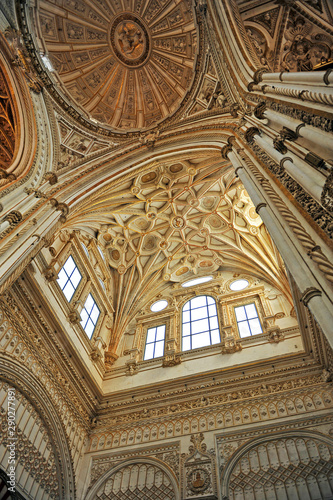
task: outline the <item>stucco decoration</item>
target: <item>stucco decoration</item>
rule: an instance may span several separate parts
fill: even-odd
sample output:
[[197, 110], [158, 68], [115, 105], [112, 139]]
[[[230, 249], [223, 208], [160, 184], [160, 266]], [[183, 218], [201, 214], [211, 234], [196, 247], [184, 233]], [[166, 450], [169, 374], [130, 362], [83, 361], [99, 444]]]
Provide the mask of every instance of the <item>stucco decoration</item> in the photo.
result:
[[[84, 202], [78, 210], [69, 217], [65, 227], [69, 229], [77, 229], [89, 235], [93, 229], [101, 248], [105, 251], [111, 271], [113, 287], [112, 296], [116, 297], [114, 329], [120, 334], [134, 315], [139, 312], [150, 296], [155, 297], [166, 287], [181, 283], [194, 277], [213, 274], [222, 269], [242, 270], [268, 280], [284, 293], [288, 288], [281, 261], [269, 236], [246, 191], [230, 166], [221, 162], [220, 155], [215, 152], [201, 153], [195, 152], [190, 160], [177, 159], [164, 162], [153, 162], [141, 172], [95, 194]], [[268, 264], [267, 255], [272, 259]]]
[[241, 16], [245, 26], [247, 34], [262, 65], [266, 67], [271, 71], [310, 71], [332, 59], [333, 41], [332, 32], [328, 27], [332, 19], [332, 3], [327, 0], [304, 0], [297, 3], [297, 10], [294, 6], [295, 2], [284, 0], [272, 0], [254, 10], [252, 2], [242, 2], [240, 9]]
[[333, 454], [332, 440], [326, 439], [320, 439], [320, 435], [312, 435], [308, 432], [297, 436], [291, 435], [269, 440], [259, 440], [246, 449], [234, 465], [229, 480], [229, 496], [230, 500], [241, 498], [251, 498], [258, 500], [264, 497], [279, 500], [287, 497], [295, 499], [308, 498], [332, 498], [332, 469], [333, 465], [332, 458]]
[[176, 111], [190, 86], [192, 80], [196, 51], [197, 33], [193, 18], [192, 4], [190, 0], [175, 4], [170, 0], [158, 2], [154, 0], [132, 1], [126, 3], [126, 9], [121, 2], [94, 1], [88, 4], [80, 0], [61, 0], [55, 7], [52, 1], [43, 2], [38, 10], [38, 21], [40, 28], [41, 43], [55, 71], [51, 74], [65, 92], [83, 108], [90, 118], [118, 129], [141, 129], [156, 124]]

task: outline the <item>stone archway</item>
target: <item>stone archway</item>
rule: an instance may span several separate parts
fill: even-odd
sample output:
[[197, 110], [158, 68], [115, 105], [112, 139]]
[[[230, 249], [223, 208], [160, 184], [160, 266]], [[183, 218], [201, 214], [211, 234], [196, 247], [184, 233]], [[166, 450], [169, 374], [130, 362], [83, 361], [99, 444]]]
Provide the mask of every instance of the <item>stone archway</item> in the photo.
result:
[[99, 479], [87, 496], [85, 500], [136, 500], [141, 499], [162, 500], [179, 500], [179, 488], [176, 480], [172, 473], [167, 466], [156, 460], [139, 458], [125, 461], [110, 470]]
[[312, 498], [326, 500], [333, 498], [333, 445], [332, 441], [316, 433], [304, 432], [277, 435], [270, 439], [258, 439], [239, 450], [227, 467], [222, 479], [222, 491], [229, 500], [260, 500], [264, 498], [271, 500], [283, 500], [287, 498], [303, 500]]

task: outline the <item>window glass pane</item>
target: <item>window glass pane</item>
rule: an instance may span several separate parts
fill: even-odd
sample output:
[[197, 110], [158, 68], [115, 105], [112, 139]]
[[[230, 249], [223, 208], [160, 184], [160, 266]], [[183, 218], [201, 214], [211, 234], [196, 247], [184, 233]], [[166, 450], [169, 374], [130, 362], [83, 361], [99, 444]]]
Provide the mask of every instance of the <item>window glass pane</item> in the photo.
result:
[[220, 334], [218, 329], [214, 330], [211, 331], [211, 336], [212, 344], [220, 343], [221, 339], [220, 341]]
[[163, 356], [164, 348], [164, 341], [158, 341], [160, 342], [156, 342], [155, 346], [155, 350], [154, 357], [158, 357]]
[[201, 296], [197, 297], [193, 298], [195, 299], [191, 299], [191, 309], [192, 309], [206, 305], [206, 296]]
[[72, 257], [70, 256], [65, 263], [63, 267], [59, 272], [57, 281], [65, 296], [68, 301], [70, 301], [82, 277]]
[[254, 335], [262, 333], [262, 331], [260, 323], [258, 318], [253, 319], [249, 320], [249, 323], [252, 335]]
[[147, 344], [146, 347], [145, 351], [144, 360], [152, 359], [153, 358], [154, 348], [154, 343], [150, 344]]
[[210, 345], [210, 337], [208, 332], [204, 332], [206, 333], [203, 333], [195, 335], [192, 336], [192, 347], [193, 349]]
[[89, 319], [84, 329], [87, 334], [89, 337], [90, 339], [94, 330], [94, 325], [90, 319]]
[[215, 316], [211, 318], [210, 319], [210, 329], [214, 329], [218, 328], [218, 321], [216, 316]]
[[76, 266], [74, 261], [72, 257], [70, 256], [65, 263], [63, 267], [65, 270], [68, 276], [70, 276]]
[[203, 319], [205, 320], [199, 320], [192, 323], [192, 334], [194, 334], [202, 332], [209, 331], [209, 326], [208, 319]]
[[183, 310], [184, 311], [188, 311], [190, 308], [190, 302], [188, 302], [184, 305]]
[[91, 319], [94, 324], [96, 324], [99, 316], [100, 312], [96, 304], [94, 304], [91, 314]]
[[66, 286], [63, 288], [63, 292], [67, 300], [68, 300], [69, 302], [73, 295], [75, 290], [71, 283], [69, 281]]
[[208, 314], [207, 307], [200, 307], [200, 308], [192, 310], [191, 311], [191, 320], [194, 321], [198, 319], [208, 318], [207, 317]]
[[244, 337], [252, 335], [251, 334], [250, 329], [247, 321], [242, 322], [238, 323], [238, 325], [240, 337]]
[[212, 316], [217, 315], [216, 305], [215, 304], [213, 305], [209, 305], [208, 307], [209, 315]]
[[[183, 309], [183, 320], [182, 331], [183, 341], [182, 348], [184, 351], [210, 345], [216, 343], [220, 343], [220, 338], [216, 304], [214, 298], [209, 296], [198, 296], [200, 297], [195, 297], [186, 303], [186, 308], [189, 304], [190, 314], [189, 316], [186, 310], [184, 313], [185, 306]], [[210, 333], [213, 329], [215, 331], [212, 338]]]
[[184, 312], [183, 310], [183, 323], [189, 322], [190, 320], [190, 313], [188, 311]]
[[186, 323], [188, 324], [184, 324], [183, 327], [183, 336], [191, 335], [190, 334], [190, 323]]
[[88, 314], [86, 310], [84, 308], [81, 312], [81, 324], [83, 327], [83, 329], [86, 323], [88, 318]]
[[246, 305], [245, 307], [248, 319], [254, 318], [259, 316], [258, 315], [256, 309], [255, 304], [248, 304], [250, 305]]
[[145, 360], [163, 356], [164, 350], [165, 329], [165, 325], [159, 325], [159, 326], [151, 328], [147, 330], [147, 335], [144, 359]]
[[241, 321], [246, 319], [245, 309], [242, 305], [241, 307], [237, 307], [235, 308], [235, 312], [237, 320], [237, 321]]
[[86, 310], [87, 310], [89, 314], [90, 313], [92, 308], [94, 304], [94, 302], [93, 298], [91, 294], [89, 294], [87, 298], [84, 306]]
[[185, 351], [190, 350], [191, 348], [191, 337], [189, 336], [185, 337], [183, 337], [182, 344], [182, 350]]
[[67, 280], [68, 279], [66, 274], [64, 270], [65, 269], [61, 269], [58, 275], [58, 277], [57, 282], [62, 290]]
[[164, 340], [165, 332], [165, 325], [157, 327], [156, 341]]
[[156, 332], [156, 328], [150, 328], [152, 329], [148, 329], [147, 334], [147, 338], [146, 342], [149, 343], [154, 342], [155, 340]]
[[81, 275], [78, 270], [77, 267], [72, 274], [70, 279], [72, 284], [73, 284], [74, 288], [76, 289], [81, 279]]

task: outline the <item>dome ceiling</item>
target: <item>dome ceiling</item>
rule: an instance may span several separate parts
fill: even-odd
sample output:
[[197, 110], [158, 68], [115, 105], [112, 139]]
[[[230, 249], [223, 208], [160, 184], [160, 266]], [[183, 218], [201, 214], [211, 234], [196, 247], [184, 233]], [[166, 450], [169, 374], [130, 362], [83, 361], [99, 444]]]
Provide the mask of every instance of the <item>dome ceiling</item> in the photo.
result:
[[190, 0], [178, 2], [171, 0], [93, 0], [86, 2], [79, 0], [59, 0], [55, 3], [50, 0], [40, 2], [39, 21], [42, 43], [63, 89], [94, 119], [117, 129], [140, 129], [151, 126], [171, 115], [176, 111], [190, 86], [194, 71], [197, 34]]

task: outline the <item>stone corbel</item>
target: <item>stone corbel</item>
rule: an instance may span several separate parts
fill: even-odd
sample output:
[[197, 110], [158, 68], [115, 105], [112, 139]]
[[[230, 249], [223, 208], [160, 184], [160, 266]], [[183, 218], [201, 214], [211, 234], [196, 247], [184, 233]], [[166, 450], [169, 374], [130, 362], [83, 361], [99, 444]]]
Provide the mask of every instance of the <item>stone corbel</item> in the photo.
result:
[[105, 361], [105, 365], [108, 367], [112, 367], [112, 366], [118, 358], [119, 357], [115, 352], [108, 350], [109, 351], [105, 351], [104, 356]]
[[58, 277], [58, 273], [57, 273], [52, 265], [51, 265], [48, 267], [43, 271], [43, 275], [47, 282], [52, 282], [56, 281]]
[[163, 367], [167, 367], [174, 366], [180, 364], [182, 360], [181, 357], [180, 353], [176, 353], [174, 349], [168, 349], [168, 345], [167, 343], [166, 349], [166, 353], [163, 360]]
[[90, 354], [90, 358], [95, 362], [103, 358], [103, 354], [105, 349], [106, 349], [106, 344], [103, 339], [99, 336], [94, 339], [94, 345], [91, 353]]
[[284, 339], [284, 336], [279, 326], [275, 324], [276, 318], [280, 316], [279, 313], [277, 315], [267, 316], [264, 319], [264, 326], [270, 342], [273, 343], [277, 343]]
[[223, 337], [221, 353], [224, 354], [228, 354], [236, 352], [241, 350], [242, 348], [240, 341], [240, 339], [235, 338], [234, 334], [234, 330], [232, 325], [229, 325], [222, 327], [223, 333]]
[[230, 354], [242, 350], [242, 346], [240, 342], [240, 339], [235, 339], [235, 337], [234, 336], [230, 336], [225, 338], [222, 344], [222, 348], [221, 350], [222, 354]]
[[74, 309], [68, 314], [67, 318], [69, 322], [73, 324], [77, 324], [80, 323], [81, 319], [80, 315], [78, 311]]
[[128, 376], [132, 376], [136, 374], [138, 371], [137, 361], [135, 360], [130, 360], [126, 362], [126, 370], [125, 374]]

